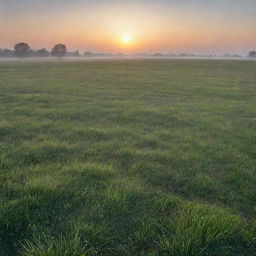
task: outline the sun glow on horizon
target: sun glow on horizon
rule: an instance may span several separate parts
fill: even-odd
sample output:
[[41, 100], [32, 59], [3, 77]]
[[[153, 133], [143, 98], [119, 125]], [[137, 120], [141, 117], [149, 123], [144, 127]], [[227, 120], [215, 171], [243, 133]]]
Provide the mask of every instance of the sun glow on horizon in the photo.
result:
[[123, 43], [124, 44], [128, 45], [128, 44], [132, 43], [133, 39], [132, 35], [127, 33], [127, 34], [122, 35], [121, 40]]
[[[221, 54], [227, 52], [243, 54], [255, 48], [256, 40], [254, 31], [255, 25], [254, 4], [249, 4], [249, 0], [240, 0], [212, 1], [210, 7], [198, 0], [184, 1], [165, 0], [153, 1], [140, 0], [118, 1], [109, 0], [65, 1], [67, 7], [59, 9], [59, 0], [51, 4], [47, 1], [39, 0], [35, 1], [31, 0], [18, 1], [0, 0], [0, 23], [6, 24], [0, 28], [1, 39], [0, 48], [11, 48], [18, 42], [26, 42], [34, 49], [46, 48], [50, 50], [56, 42], [62, 42], [71, 50], [99, 52], [147, 53], [162, 52], [185, 52]], [[87, 16], [83, 15], [86, 8]], [[203, 0], [207, 2], [211, 0]]]

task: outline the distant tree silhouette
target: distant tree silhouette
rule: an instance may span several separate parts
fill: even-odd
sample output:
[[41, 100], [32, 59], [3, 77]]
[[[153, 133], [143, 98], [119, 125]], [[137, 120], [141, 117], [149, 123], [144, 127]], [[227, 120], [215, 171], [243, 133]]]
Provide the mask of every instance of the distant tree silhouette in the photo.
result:
[[51, 52], [52, 56], [59, 57], [59, 58], [64, 57], [67, 53], [67, 49], [65, 45], [63, 44], [58, 44], [54, 46]]
[[40, 49], [36, 51], [36, 56], [41, 57], [45, 57], [49, 56], [50, 53], [44, 48], [42, 49]]
[[93, 57], [95, 55], [91, 52], [89, 51], [85, 51], [87, 52], [84, 52], [84, 56], [89, 57]]
[[0, 49], [0, 57], [6, 57], [4, 58], [14, 57], [14, 51], [13, 50], [5, 49]]
[[249, 57], [254, 58], [256, 58], [256, 51], [253, 51], [249, 52]]
[[14, 52], [15, 56], [20, 57], [18, 58], [23, 58], [28, 57], [31, 53], [32, 51], [30, 47], [27, 43], [22, 43], [24, 42], [20, 43], [19, 43], [14, 46], [14, 50], [15, 50]]
[[79, 57], [80, 55], [79, 51], [77, 49], [74, 53], [75, 58], [76, 57]]
[[80, 54], [78, 50], [71, 52], [67, 52], [67, 56], [70, 57], [80, 57]]

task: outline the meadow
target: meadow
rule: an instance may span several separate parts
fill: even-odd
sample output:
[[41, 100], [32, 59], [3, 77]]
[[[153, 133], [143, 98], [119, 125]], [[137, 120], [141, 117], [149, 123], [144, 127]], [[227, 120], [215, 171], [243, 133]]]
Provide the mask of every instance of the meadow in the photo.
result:
[[118, 59], [114, 60], [70, 61], [0, 61], [0, 239], [0, 256], [197, 256], [254, 256], [256, 252], [256, 61], [208, 60], [153, 60]]

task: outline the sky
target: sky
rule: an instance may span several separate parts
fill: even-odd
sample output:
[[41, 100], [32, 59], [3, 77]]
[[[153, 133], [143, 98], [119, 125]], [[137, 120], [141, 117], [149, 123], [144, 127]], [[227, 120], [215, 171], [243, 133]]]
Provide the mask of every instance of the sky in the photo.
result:
[[222, 54], [227, 52], [245, 54], [250, 50], [256, 49], [256, 0], [0, 0], [0, 48], [12, 48], [16, 42], [26, 42], [34, 49], [46, 48], [50, 50], [55, 43], [64, 43], [71, 50], [102, 52], [120, 52], [124, 53], [153, 52], [177, 52]]

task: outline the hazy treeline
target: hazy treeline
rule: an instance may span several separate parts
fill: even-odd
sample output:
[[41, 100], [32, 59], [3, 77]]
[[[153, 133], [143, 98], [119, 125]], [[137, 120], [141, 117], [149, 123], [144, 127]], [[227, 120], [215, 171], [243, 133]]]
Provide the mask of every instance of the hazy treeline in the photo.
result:
[[[65, 56], [70, 57], [114, 57], [123, 56], [123, 54], [121, 53], [114, 54], [110, 53], [96, 53], [87, 51], [82, 54], [77, 50], [73, 51], [68, 51], [66, 46], [63, 44], [58, 44], [53, 47], [51, 51], [50, 51], [45, 48], [34, 50], [26, 43], [21, 43], [15, 44], [13, 49], [0, 49], [0, 58], [11, 58], [18, 57], [22, 58], [29, 57], [48, 57], [52, 56], [61, 58]], [[246, 57], [238, 54], [229, 54], [227, 53], [222, 55], [204, 54], [182, 53], [164, 53], [159, 52], [155, 53], [140, 53], [132, 54], [129, 56], [155, 57], [179, 57], [183, 58], [190, 57], [215, 58], [213, 57], [235, 58], [241, 58]], [[256, 51], [250, 51], [247, 57], [256, 58]]]
[[26, 43], [21, 42], [21, 43], [16, 43], [13, 49], [0, 49], [0, 57], [6, 58], [19, 57], [23, 58], [28, 57], [47, 57], [52, 56], [59, 57], [70, 56], [75, 57], [80, 56], [79, 51], [75, 51], [73, 52], [67, 51], [66, 45], [62, 44], [58, 44], [53, 47], [51, 51], [48, 51], [48, 50], [44, 48], [36, 50], [31, 49], [31, 47]]
[[256, 58], [256, 51], [253, 51], [249, 52], [249, 57], [254, 58]]
[[88, 51], [81, 53], [77, 50], [73, 51], [68, 51], [66, 46], [63, 44], [58, 44], [53, 47], [51, 51], [50, 51], [45, 48], [40, 49], [36, 50], [32, 49], [31, 48], [27, 43], [19, 43], [15, 45], [13, 49], [1, 49], [0, 47], [0, 58], [6, 58], [23, 57], [21, 58], [30, 57], [48, 57], [52, 56], [61, 57], [67, 56], [68, 57], [83, 57], [81, 56], [88, 57], [108, 57], [121, 56], [124, 54], [120, 53], [115, 54], [107, 53], [95, 53]]

